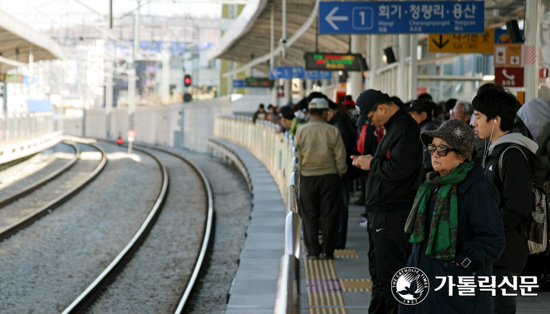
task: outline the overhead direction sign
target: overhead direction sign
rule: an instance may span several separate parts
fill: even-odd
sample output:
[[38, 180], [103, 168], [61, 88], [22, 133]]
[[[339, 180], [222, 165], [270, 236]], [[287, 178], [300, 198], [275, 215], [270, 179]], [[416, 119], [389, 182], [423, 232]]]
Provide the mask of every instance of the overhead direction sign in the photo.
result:
[[270, 79], [282, 79], [303, 78], [304, 76], [304, 68], [300, 66], [289, 66], [285, 67], [283, 66], [279, 66], [277, 67], [273, 67], [271, 72], [270, 73]]
[[523, 57], [524, 49], [522, 44], [494, 44], [494, 67], [523, 67]]
[[305, 66], [306, 71], [357, 71], [361, 72], [369, 70], [368, 69], [366, 62], [364, 58], [361, 54], [346, 54], [324, 53], [311, 53], [307, 52], [304, 54]]
[[411, 33], [446, 34], [465, 33], [480, 34], [484, 33], [484, 1], [478, 1], [378, 1], [366, 2], [362, 1], [344, 2], [329, 2], [321, 1], [319, 5], [319, 34], [402, 34]]
[[431, 53], [439, 53], [443, 52], [456, 53], [488, 53], [492, 54], [494, 51], [495, 33], [495, 29], [488, 29], [482, 34], [431, 34], [428, 39], [429, 41], [428, 51]]
[[332, 72], [330, 71], [305, 71], [304, 74], [304, 79], [324, 80], [331, 80], [332, 78]]
[[524, 67], [511, 68], [499, 67], [495, 67], [495, 84], [500, 85], [504, 87], [524, 87]]
[[290, 66], [288, 67], [274, 67], [270, 73], [270, 79], [295, 79], [293, 78], [302, 79], [332, 79], [332, 71], [305, 71], [304, 67], [298, 66]]
[[246, 84], [244, 80], [233, 80], [233, 88], [245, 88], [246, 86]]

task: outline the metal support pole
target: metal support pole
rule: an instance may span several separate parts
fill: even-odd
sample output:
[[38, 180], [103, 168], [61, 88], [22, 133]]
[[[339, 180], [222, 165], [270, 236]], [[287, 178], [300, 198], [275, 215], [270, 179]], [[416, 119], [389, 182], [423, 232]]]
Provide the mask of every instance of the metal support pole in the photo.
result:
[[113, 0], [109, 0], [109, 29], [112, 29], [113, 27]]
[[[530, 46], [535, 46], [538, 52], [540, 45], [540, 28], [538, 7], [539, 7], [540, 0], [535, 1], [526, 1], [525, 18], [524, 30], [525, 38], [525, 47]], [[538, 71], [539, 57], [537, 52], [536, 57], [535, 64], [524, 64], [525, 88], [525, 101], [531, 100], [537, 97], [538, 93], [539, 69]]]
[[271, 9], [271, 20], [270, 43], [270, 72], [273, 72], [274, 62], [274, 43], [275, 39], [274, 30], [274, 6], [272, 6]]
[[111, 114], [113, 106], [113, 73], [112, 66], [113, 64], [111, 60], [107, 61], [106, 74], [105, 78], [106, 82], [105, 110], [106, 118], [106, 135], [107, 139], [111, 139]]
[[286, 41], [286, 0], [282, 0], [282, 35], [281, 42], [283, 46], [282, 55], [283, 59], [286, 59], [286, 51], [285, 47]]
[[162, 103], [167, 104], [169, 103], [170, 95], [170, 55], [169, 51], [166, 47], [162, 52], [162, 93], [161, 91], [162, 99]]
[[418, 39], [418, 35], [413, 33], [410, 37], [410, 58], [411, 56], [409, 67], [410, 65], [409, 72], [409, 91], [408, 100], [412, 100], [417, 98], [417, 87], [418, 65], [417, 55]]
[[410, 54], [410, 35], [404, 35], [400, 34], [398, 37], [399, 46], [398, 75], [397, 93], [399, 98], [405, 102], [407, 98], [408, 77], [406, 77], [405, 72], [406, 63], [405, 60]]
[[136, 83], [136, 73], [135, 68], [132, 68], [128, 70], [128, 120], [128, 129], [133, 131], [134, 127], [134, 113], [135, 109]]
[[[348, 92], [354, 99], [358, 99], [357, 98], [363, 90], [362, 85], [362, 72], [350, 72], [348, 80]], [[351, 53], [358, 53], [362, 54], [363, 42], [363, 35], [351, 35], [351, 48], [350, 46]]]
[[135, 18], [135, 22], [134, 41], [134, 48], [133, 52], [134, 56], [134, 60], [136, 60], [136, 57], [139, 51], [140, 46], [139, 45], [140, 41], [139, 37], [140, 17], [140, 13], [141, 1], [137, 0], [138, 8], [136, 11]]

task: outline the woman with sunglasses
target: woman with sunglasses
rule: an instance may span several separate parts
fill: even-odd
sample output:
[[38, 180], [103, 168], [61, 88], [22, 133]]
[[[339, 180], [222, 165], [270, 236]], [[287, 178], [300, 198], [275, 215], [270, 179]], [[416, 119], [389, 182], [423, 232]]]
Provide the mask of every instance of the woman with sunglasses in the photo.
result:
[[[437, 130], [421, 132], [421, 140], [431, 154], [432, 165], [435, 171], [428, 173], [426, 181], [419, 189], [405, 227], [405, 232], [410, 235], [409, 242], [413, 243], [413, 250], [406, 266], [419, 268], [426, 274], [430, 284], [429, 288], [413, 277], [409, 286], [394, 288], [394, 295], [405, 300], [399, 307], [399, 313], [493, 313], [493, 305], [491, 292], [479, 290], [479, 283], [488, 280], [487, 286], [491, 286], [492, 263], [498, 259], [505, 246], [504, 229], [498, 209], [499, 196], [496, 188], [486, 178], [480, 165], [473, 162], [477, 153], [474, 149], [475, 136], [473, 130], [461, 120], [453, 119], [443, 123]], [[471, 290], [464, 288], [464, 277], [472, 281]], [[404, 303], [417, 303], [422, 296], [426, 299], [415, 305], [404, 305]], [[416, 302], [406, 301], [417, 298]]]

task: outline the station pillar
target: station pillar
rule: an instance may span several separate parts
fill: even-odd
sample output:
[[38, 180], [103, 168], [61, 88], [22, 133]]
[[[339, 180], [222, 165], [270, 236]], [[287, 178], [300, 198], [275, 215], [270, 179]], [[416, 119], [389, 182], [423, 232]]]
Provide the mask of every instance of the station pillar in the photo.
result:
[[271, 89], [272, 97], [272, 102], [273, 106], [277, 106], [279, 105], [278, 88], [278, 80], [274, 80], [274, 84], [272, 90]]
[[[353, 71], [355, 72], [350, 72], [347, 83], [348, 83], [347, 93], [350, 94], [355, 101], [357, 98], [363, 90], [362, 77], [362, 72], [357, 72]], [[355, 53], [362, 54], [363, 52], [363, 35], [351, 35], [351, 53]]]
[[305, 97], [307, 97], [313, 90], [313, 80], [309, 79], [307, 79], [306, 82], [306, 86]]
[[525, 18], [524, 32], [525, 36], [525, 49], [529, 46], [534, 46], [536, 49], [536, 56], [534, 64], [528, 64], [525, 61], [524, 70], [525, 101], [531, 100], [537, 97], [538, 91], [539, 74], [538, 65], [540, 57], [538, 52], [540, 45], [540, 33], [539, 12], [538, 12], [540, 0], [535, 1], [526, 1]]
[[288, 104], [288, 102], [292, 100], [292, 90], [291, 86], [292, 82], [290, 79], [285, 79], [283, 84], [284, 88], [284, 105]]
[[370, 63], [368, 64], [369, 68], [368, 85], [368, 89], [376, 89], [376, 71], [382, 67], [383, 60], [382, 59], [382, 55], [384, 44], [382, 35], [370, 35], [369, 49], [370, 53]]
[[406, 71], [406, 59], [410, 54], [410, 35], [406, 35], [400, 34], [398, 37], [399, 48], [398, 73], [397, 96], [404, 102], [408, 101], [408, 95], [407, 91], [409, 82], [408, 81], [408, 77], [405, 75]]
[[[417, 98], [417, 87], [418, 65], [417, 55], [418, 53], [418, 35], [413, 33], [410, 37], [410, 55], [409, 74], [408, 81], [409, 87], [408, 96], [408, 100], [413, 100]], [[405, 99], [402, 100], [405, 101]]]

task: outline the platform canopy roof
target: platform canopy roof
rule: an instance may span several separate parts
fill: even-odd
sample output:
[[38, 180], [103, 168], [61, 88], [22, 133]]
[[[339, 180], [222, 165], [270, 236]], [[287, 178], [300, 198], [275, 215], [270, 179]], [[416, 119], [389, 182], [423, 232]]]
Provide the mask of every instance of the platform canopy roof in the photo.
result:
[[49, 36], [28, 26], [0, 9], [0, 73], [4, 73], [13, 68], [26, 65], [29, 62], [31, 50], [35, 62], [40, 60], [57, 59], [62, 59], [64, 56], [61, 47], [54, 42]]
[[[248, 0], [247, 4], [239, 16], [224, 34], [220, 42], [215, 45], [208, 53], [208, 59], [219, 58], [246, 64], [243, 68], [254, 67], [267, 74], [271, 37], [271, 10], [274, 10], [275, 45], [277, 54], [282, 50], [279, 41], [282, 35], [282, 0]], [[318, 6], [319, 0], [286, 0], [286, 27], [287, 39], [286, 58], [278, 58], [276, 65], [285, 66], [298, 66], [303, 65], [303, 53], [315, 51]], [[525, 0], [485, 0], [485, 22], [487, 27], [503, 26], [506, 19], [523, 19]], [[318, 35], [318, 52], [346, 53], [349, 49], [349, 35]], [[235, 71], [226, 73], [225, 75], [242, 70], [238, 69]]]

